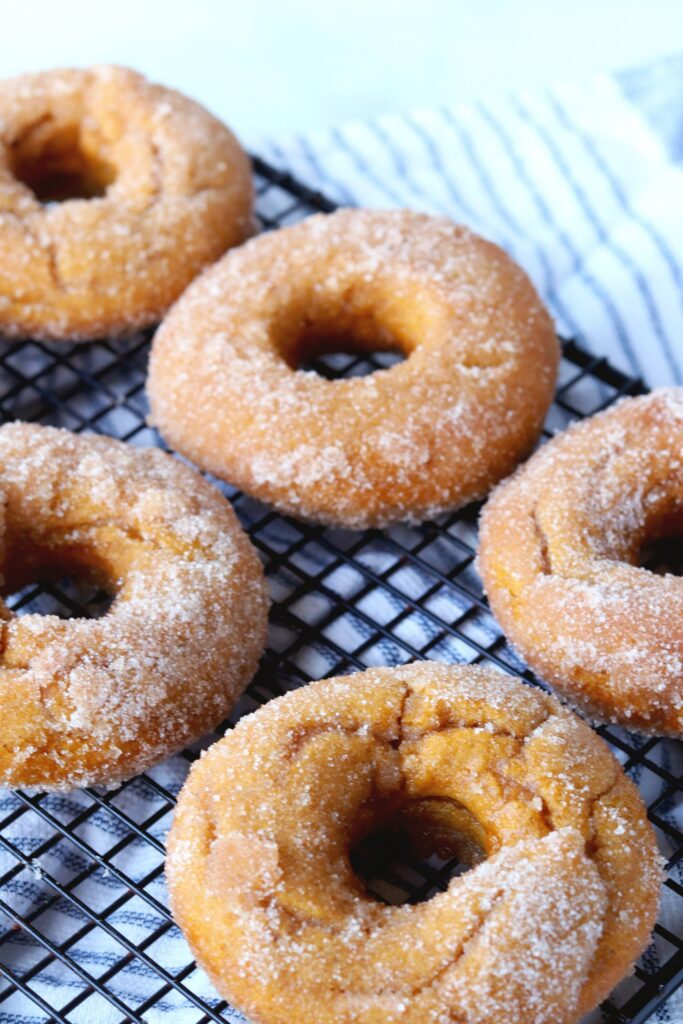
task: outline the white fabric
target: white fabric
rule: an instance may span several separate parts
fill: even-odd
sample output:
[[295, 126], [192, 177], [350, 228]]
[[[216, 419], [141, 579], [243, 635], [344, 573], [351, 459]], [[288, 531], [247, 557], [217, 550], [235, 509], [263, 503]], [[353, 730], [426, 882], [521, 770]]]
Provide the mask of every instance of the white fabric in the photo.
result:
[[569, 85], [538, 94], [513, 96], [493, 104], [468, 104], [350, 123], [310, 137], [266, 143], [265, 155], [341, 203], [388, 207], [404, 205], [453, 217], [502, 245], [524, 266], [555, 314], [560, 332], [575, 338], [628, 373], [642, 377], [652, 386], [683, 381], [683, 169], [670, 160], [664, 144], [624, 95], [613, 78], [604, 77], [585, 85]]
[[[495, 103], [454, 106], [353, 123], [309, 137], [270, 141], [261, 148], [264, 156], [341, 203], [411, 207], [448, 214], [500, 243], [526, 268], [557, 317], [559, 329], [630, 374], [642, 375], [650, 385], [683, 381], [683, 180], [674, 125], [683, 108], [680, 61], [663, 76], [624, 76], [511, 97]], [[148, 830], [159, 840], [159, 849], [138, 841], [123, 848], [120, 862], [127, 874], [145, 882], [149, 900], [126, 900], [105, 919], [120, 937], [95, 928], [78, 937], [84, 921], [66, 898], [50, 905], [35, 925], [59, 943], [75, 933], [69, 954], [85, 976], [112, 973], [110, 987], [124, 1006], [135, 1007], [160, 986], [147, 956], [175, 974], [191, 959], [182, 937], [165, 918], [161, 846], [170, 818], [160, 813]], [[53, 888], [40, 884], [43, 870], [65, 885], [86, 870], [74, 893], [92, 911], [108, 907], [121, 891], [114, 858], [110, 871], [87, 872], [89, 859], [65, 841], [41, 856], [32, 876], [27, 870], [15, 876], [1, 895], [23, 914], [55, 895]], [[52, 960], [40, 969], [46, 951], [17, 930], [4, 940], [3, 962], [21, 972], [37, 964], [32, 990], [49, 1005], [64, 1006], [83, 989], [82, 977]], [[128, 833], [126, 825], [104, 811], [86, 819], [76, 834], [97, 850], [108, 850]], [[145, 1012], [145, 1020], [188, 1023], [202, 1019], [202, 1012], [171, 989]], [[23, 814], [3, 833], [28, 858], [52, 832], [36, 824], [38, 815]], [[145, 821], [161, 807], [141, 782], [122, 793], [120, 807], [135, 821]], [[15, 994], [0, 1002], [0, 1022], [30, 1024], [45, 1019], [32, 999]], [[80, 1003], [69, 1020], [113, 1024], [122, 1014], [97, 996]], [[72, 820], [93, 798], [78, 793], [46, 798], [42, 807], [63, 820]], [[179, 789], [187, 767], [178, 757], [150, 773], [172, 791]], [[651, 1019], [659, 1024], [683, 1024], [683, 1000], [675, 996]], [[365, 611], [380, 622], [392, 617], [392, 596], [377, 590]], [[189, 989], [209, 998], [216, 995], [201, 971], [186, 976]], [[683, 931], [674, 900], [667, 899], [662, 918], [675, 935]], [[121, 938], [147, 946], [120, 970]], [[651, 966], [668, 958], [673, 950], [662, 939], [645, 958]], [[634, 774], [647, 798], [657, 777], [636, 767]], [[681, 771], [671, 760], [676, 745], [657, 745], [666, 771]], [[19, 809], [16, 796], [0, 793], [0, 816]], [[404, 569], [406, 593], [421, 593], [419, 575]], [[353, 591], [352, 569], [342, 566], [335, 585]], [[324, 651], [310, 651], [321, 662], [307, 667], [312, 675], [325, 673]], [[682, 815], [663, 808], [662, 818], [680, 828]], [[15, 858], [0, 849], [0, 872], [9, 869]], [[405, 631], [430, 627], [416, 617], [405, 623]], [[224, 1020], [242, 1020], [235, 1012], [224, 1010]], [[590, 1024], [603, 1020], [597, 1011]]]

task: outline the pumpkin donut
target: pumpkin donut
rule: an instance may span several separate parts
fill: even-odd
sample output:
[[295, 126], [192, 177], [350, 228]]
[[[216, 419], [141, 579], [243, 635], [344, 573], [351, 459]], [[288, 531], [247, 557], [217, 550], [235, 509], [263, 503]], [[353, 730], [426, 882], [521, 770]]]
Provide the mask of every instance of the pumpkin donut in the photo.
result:
[[[546, 694], [487, 668], [418, 663], [315, 683], [272, 702], [246, 718], [196, 762], [181, 793], [168, 844], [167, 874], [173, 911], [197, 958], [223, 996], [259, 1024], [311, 1021], [321, 1024], [497, 1024], [504, 1020], [534, 1024], [573, 1024], [607, 995], [646, 946], [656, 916], [661, 873], [655, 841], [641, 799], [605, 743], [587, 725]], [[396, 817], [416, 822], [422, 840], [431, 821], [441, 848], [450, 829], [452, 855], [477, 847], [484, 861], [450, 882], [448, 890], [419, 905], [386, 906], [370, 898], [351, 868], [349, 852], [363, 836]]]
[[98, 67], [88, 70], [60, 70], [25, 75], [0, 82], [0, 332], [9, 336], [77, 340], [131, 332], [158, 320], [200, 270], [249, 234], [252, 187], [249, 160], [230, 131], [199, 105], [176, 92], [150, 83], [133, 71], [116, 67]]
[[683, 388], [669, 388], [636, 398], [624, 399], [605, 412], [570, 428], [541, 449], [516, 475], [497, 490], [484, 510], [481, 526], [479, 567], [493, 611], [505, 632], [532, 668], [591, 716], [650, 733], [683, 736], [683, 579], [671, 574], [661, 575], [642, 566], [646, 547], [663, 538], [683, 535]]
[[157, 449], [137, 449], [112, 439], [19, 423], [0, 427], [0, 494], [2, 498], [0, 568], [4, 595], [40, 578], [56, 578], [74, 572], [116, 593], [112, 607], [102, 618], [64, 620], [53, 615], [12, 615], [1, 600], [2, 647], [0, 661], [0, 785], [51, 790], [96, 784], [112, 785], [143, 770], [219, 724], [254, 673], [265, 640], [267, 604], [261, 563], [225, 499], [195, 472]]
[[[559, 351], [550, 319], [524, 272], [500, 249], [447, 219], [406, 211], [348, 210], [311, 217], [302, 223], [256, 238], [229, 254], [193, 284], [169, 314], [154, 339], [148, 388], [153, 420], [170, 443], [207, 470], [285, 512], [309, 520], [357, 528], [423, 520], [482, 496], [533, 448], [552, 397]], [[311, 354], [340, 349], [403, 351], [406, 361], [362, 378], [331, 380], [297, 369]]]

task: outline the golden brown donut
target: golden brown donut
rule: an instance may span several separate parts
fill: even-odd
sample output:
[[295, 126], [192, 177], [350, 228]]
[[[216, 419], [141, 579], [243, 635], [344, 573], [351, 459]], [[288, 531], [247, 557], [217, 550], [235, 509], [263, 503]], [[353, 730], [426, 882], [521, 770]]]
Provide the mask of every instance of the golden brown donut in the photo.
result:
[[602, 414], [574, 426], [550, 442], [494, 493], [482, 516], [479, 567], [493, 611], [508, 637], [535, 671], [594, 718], [618, 722], [630, 728], [660, 734], [683, 735], [683, 579], [673, 575], [659, 575], [639, 565], [643, 549], [658, 538], [683, 535], [683, 389], [670, 388], [620, 402]]
[[4, 335], [77, 340], [129, 332], [158, 320], [200, 270], [249, 234], [252, 187], [249, 160], [230, 131], [200, 106], [177, 92], [150, 83], [132, 70], [108, 66], [84, 70], [59, 70], [21, 76], [0, 82], [0, 330]]
[[[148, 388], [153, 420], [172, 445], [209, 471], [287, 513], [310, 520], [359, 528], [406, 520], [421, 521], [480, 497], [526, 455], [536, 440], [552, 396], [559, 351], [549, 317], [525, 274], [503, 251], [447, 219], [408, 211], [342, 210], [254, 239], [225, 257], [190, 288], [169, 314], [154, 339]], [[362, 378], [329, 381], [296, 368], [313, 353], [340, 349], [399, 349], [406, 361]]]
[[116, 593], [112, 607], [102, 618], [64, 620], [52, 615], [13, 616], [0, 600], [2, 635], [0, 672], [0, 785], [62, 790], [92, 784], [111, 785], [140, 772], [215, 726], [224, 718], [254, 672], [266, 638], [267, 602], [261, 563], [225, 498], [196, 473], [157, 449], [138, 449], [108, 438], [18, 423], [0, 427], [0, 494], [2, 498], [0, 564], [3, 594], [11, 593], [40, 578], [76, 573]]
[[[573, 1024], [608, 994], [646, 946], [656, 916], [661, 873], [655, 840], [638, 793], [602, 739], [552, 697], [488, 668], [418, 663], [315, 683], [272, 702], [245, 719], [196, 763], [181, 793], [169, 839], [167, 869], [173, 912], [198, 960], [220, 992], [257, 1024], [314, 1021], [321, 1024]], [[486, 859], [426, 903], [393, 907], [371, 900], [350, 866], [349, 851], [361, 837], [397, 814], [417, 819], [422, 835], [431, 816], [441, 846], [448, 822], [454, 851], [478, 844]]]

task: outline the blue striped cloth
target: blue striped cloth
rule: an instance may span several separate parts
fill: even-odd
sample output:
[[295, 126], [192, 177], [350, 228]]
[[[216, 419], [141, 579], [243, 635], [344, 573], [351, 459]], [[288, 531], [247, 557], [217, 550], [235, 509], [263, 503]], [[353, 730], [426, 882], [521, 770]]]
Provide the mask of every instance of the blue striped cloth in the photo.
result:
[[[574, 336], [584, 347], [652, 386], [683, 383], [683, 55], [616, 75], [506, 96], [496, 101], [455, 104], [353, 122], [309, 136], [267, 141], [263, 155], [341, 204], [386, 207], [406, 206], [453, 217], [501, 245], [526, 269], [555, 316], [560, 334]], [[650, 1020], [655, 1024], [683, 1024], [683, 991], [679, 990]], [[678, 908], [665, 899], [661, 918], [676, 935], [683, 929]], [[654, 944], [644, 958], [652, 968], [671, 954]], [[600, 1024], [605, 1018], [598, 1010], [583, 1024]], [[647, 785], [637, 780], [648, 800]]]
[[571, 335], [630, 374], [642, 377], [649, 385], [683, 382], [683, 57], [678, 56], [648, 68], [538, 92], [514, 94], [493, 102], [466, 103], [353, 122], [311, 136], [266, 142], [263, 154], [341, 203], [387, 207], [404, 206], [446, 214], [501, 244], [528, 272], [555, 315], [561, 333]]
[[[526, 268], [556, 315], [560, 330], [652, 385], [683, 380], [683, 57], [642, 70], [492, 102], [458, 105], [353, 123], [309, 137], [266, 142], [262, 154], [341, 203], [410, 207], [446, 213], [499, 242]], [[12, 929], [4, 935], [3, 962], [19, 973], [32, 971], [31, 992], [45, 1006], [65, 1007], [86, 989], [90, 977], [103, 978], [120, 1009], [94, 994], [68, 1013], [73, 1024], [117, 1024], [127, 1006], [147, 1005], [143, 1019], [191, 1024], [204, 1018], [190, 997], [167, 986], [156, 999], [161, 983], [154, 963], [184, 978], [188, 991], [213, 1003], [218, 997], [202, 971], [186, 972], [190, 954], [180, 932], [168, 924], [161, 864], [169, 817], [139, 779], [115, 798], [132, 822], [148, 821], [153, 843], [133, 840], [102, 870], [86, 872], [88, 862], [71, 843], [59, 843], [34, 862], [31, 857], [52, 831], [37, 815], [20, 816], [17, 796], [0, 790], [0, 816], [18, 814], [4, 831], [32, 865], [6, 885], [2, 896], [22, 915], [32, 914], [38, 931], [56, 943], [68, 943], [71, 969], [50, 958], [27, 930]], [[107, 851], [127, 837], [129, 828], [103, 809], [83, 819], [75, 834], [96, 851]], [[0, 979], [0, 1023], [37, 1024], [46, 1017], [34, 999], [12, 990]], [[93, 798], [78, 792], [48, 795], [42, 807], [61, 821], [81, 821]], [[182, 758], [174, 758], [149, 773], [173, 793], [180, 788], [188, 766]], [[683, 1024], [683, 1000], [675, 996], [651, 1019], [659, 1024]], [[105, 918], [106, 927], [86, 929], [74, 899]], [[378, 590], [368, 614], [381, 622], [395, 614], [380, 607], [392, 597]], [[657, 796], [656, 779], [636, 766], [635, 777], [648, 800]], [[652, 968], [672, 955], [662, 938], [645, 955]], [[664, 903], [662, 921], [675, 934], [683, 929], [670, 903]], [[311, 650], [310, 676], [326, 674], [324, 651]], [[47, 876], [71, 888], [71, 897], [54, 900]], [[147, 899], [125, 895], [126, 876], [143, 884]], [[665, 772], [681, 771], [669, 761], [674, 745], [661, 745]], [[405, 580], [405, 593], [421, 593], [419, 579]], [[0, 849], [0, 873], [15, 862]], [[355, 586], [340, 570], [336, 586]], [[237, 1024], [244, 1018], [226, 1009], [225, 1019]], [[604, 1018], [598, 1010], [586, 1024], [601, 1024]], [[456, 651], [446, 651], [446, 660], [461, 660]], [[670, 824], [682, 824], [674, 808]], [[425, 637], [410, 637], [420, 647]], [[456, 592], [441, 599], [458, 601]]]

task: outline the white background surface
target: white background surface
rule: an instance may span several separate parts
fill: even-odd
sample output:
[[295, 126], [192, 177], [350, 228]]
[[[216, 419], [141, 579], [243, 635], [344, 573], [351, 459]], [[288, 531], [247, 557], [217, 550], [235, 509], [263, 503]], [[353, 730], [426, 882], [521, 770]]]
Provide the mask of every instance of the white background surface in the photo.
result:
[[351, 118], [477, 96], [630, 66], [683, 49], [683, 0], [420, 0], [227, 0], [90, 0], [0, 0], [0, 76], [55, 66], [109, 62], [126, 63], [201, 100], [231, 124], [248, 144], [264, 136], [303, 132]]

